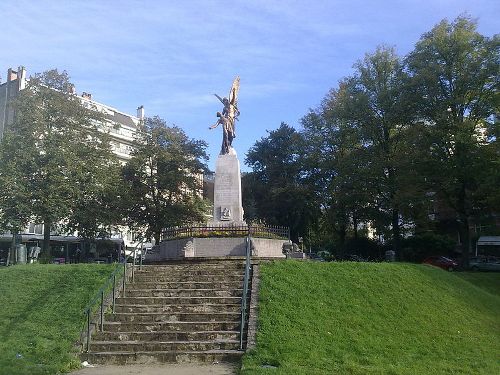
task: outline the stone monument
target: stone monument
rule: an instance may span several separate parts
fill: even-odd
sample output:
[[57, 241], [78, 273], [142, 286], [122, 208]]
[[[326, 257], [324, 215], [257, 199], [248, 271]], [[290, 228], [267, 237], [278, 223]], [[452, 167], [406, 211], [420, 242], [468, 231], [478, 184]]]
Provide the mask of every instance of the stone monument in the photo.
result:
[[[240, 113], [238, 109], [237, 100], [240, 80], [237, 76], [233, 82], [229, 95], [223, 98], [214, 93], [223, 105], [222, 111], [217, 113], [217, 122], [209, 128], [213, 129], [221, 125], [223, 134], [221, 150], [216, 162], [216, 167], [214, 185], [214, 202], [213, 217], [207, 226], [169, 228], [165, 233], [167, 238], [160, 245], [158, 250], [153, 254], [149, 254], [147, 260], [153, 262], [157, 261], [214, 257], [246, 256], [249, 248], [252, 257], [269, 258], [284, 258], [283, 245], [289, 242], [275, 228], [260, 226], [259, 235], [255, 235], [255, 226], [247, 226], [243, 219], [242, 195], [240, 165], [236, 152], [232, 146], [232, 142], [235, 137], [235, 125]], [[222, 232], [228, 231], [229, 235], [220, 236], [219, 227], [223, 227]], [[236, 227], [233, 231], [228, 227]], [[246, 241], [250, 238], [250, 244]]]
[[214, 202], [213, 219], [209, 224], [226, 225], [244, 225], [243, 216], [240, 165], [236, 152], [232, 146], [232, 141], [236, 137], [235, 130], [235, 125], [240, 113], [237, 104], [237, 97], [239, 89], [240, 78], [236, 77], [234, 80], [228, 96], [223, 98], [216, 94], [214, 94], [221, 102], [224, 106], [222, 112], [217, 112], [218, 121], [209, 128], [213, 129], [222, 124], [223, 136], [221, 150], [216, 162], [216, 166], [214, 186]]

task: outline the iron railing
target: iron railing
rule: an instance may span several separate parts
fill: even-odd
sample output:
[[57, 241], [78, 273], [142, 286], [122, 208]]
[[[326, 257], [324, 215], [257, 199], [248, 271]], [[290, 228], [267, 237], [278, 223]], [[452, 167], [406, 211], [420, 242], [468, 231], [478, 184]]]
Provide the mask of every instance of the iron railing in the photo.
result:
[[[107, 293], [111, 292], [111, 310], [113, 314], [115, 311], [115, 303], [117, 292], [117, 278], [122, 277], [121, 284], [122, 282], [122, 295], [124, 298], [126, 291], [127, 269], [127, 256], [124, 251], [124, 260], [118, 265], [104, 284], [94, 296], [84, 310], [86, 317], [86, 338], [85, 351], [89, 353], [91, 337], [92, 316], [95, 312], [99, 311], [99, 327], [100, 331], [103, 331], [106, 298], [108, 297]], [[141, 246], [140, 261], [139, 265], [141, 270], [142, 266], [143, 251], [142, 248], [144, 241], [135, 246], [132, 257], [131, 272], [132, 283], [134, 281], [137, 253], [138, 247]], [[99, 307], [96, 306], [99, 301]]]
[[[106, 295], [111, 289], [112, 297], [112, 311], [114, 314], [115, 308], [115, 303], [117, 291], [117, 278], [122, 277], [122, 290], [124, 294], [125, 292], [127, 265], [127, 259], [125, 256], [123, 262], [118, 265], [104, 284], [94, 296], [84, 310], [86, 317], [86, 338], [85, 351], [89, 353], [92, 321], [92, 316], [94, 312], [99, 311], [99, 327], [101, 331], [103, 331], [105, 302]], [[99, 307], [96, 306], [99, 301]]]
[[187, 226], [166, 228], [162, 234], [162, 240], [170, 240], [193, 237], [203, 238], [208, 237], [243, 237], [249, 234], [253, 237], [261, 238], [282, 239], [290, 239], [290, 232], [288, 227], [273, 226], [258, 224], [250, 224], [248, 225], [203, 225]]
[[243, 291], [241, 304], [240, 339], [240, 350], [243, 350], [243, 344], [244, 338], [245, 326], [247, 319], [247, 297], [249, 284], [250, 270], [251, 248], [251, 236], [249, 231], [246, 241], [246, 250], [245, 271], [243, 285]]

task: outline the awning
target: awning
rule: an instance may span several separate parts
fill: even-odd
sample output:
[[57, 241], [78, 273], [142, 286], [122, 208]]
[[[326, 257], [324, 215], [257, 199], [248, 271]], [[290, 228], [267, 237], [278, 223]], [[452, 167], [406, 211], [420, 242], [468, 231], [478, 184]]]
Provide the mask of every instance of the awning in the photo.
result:
[[500, 236], [480, 236], [477, 242], [478, 247], [479, 246], [488, 246], [486, 245], [493, 246], [500, 246]]

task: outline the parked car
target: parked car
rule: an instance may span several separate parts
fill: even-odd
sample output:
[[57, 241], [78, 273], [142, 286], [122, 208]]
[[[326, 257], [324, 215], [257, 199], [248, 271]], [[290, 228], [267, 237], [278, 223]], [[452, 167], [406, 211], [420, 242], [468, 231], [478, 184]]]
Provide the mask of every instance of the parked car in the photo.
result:
[[445, 270], [452, 271], [457, 269], [459, 265], [457, 262], [449, 258], [442, 256], [433, 256], [426, 258], [422, 263], [427, 264], [435, 266], [441, 268]]
[[474, 257], [470, 259], [469, 264], [470, 269], [474, 271], [500, 271], [500, 259], [496, 257], [492, 256], [477, 256], [479, 257]]

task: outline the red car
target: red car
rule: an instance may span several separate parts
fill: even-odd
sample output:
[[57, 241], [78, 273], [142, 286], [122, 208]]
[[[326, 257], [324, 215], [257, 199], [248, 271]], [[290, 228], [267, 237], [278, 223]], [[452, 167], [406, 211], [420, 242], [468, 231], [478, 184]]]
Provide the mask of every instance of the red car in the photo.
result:
[[426, 258], [423, 262], [424, 264], [428, 264], [450, 271], [456, 270], [459, 266], [458, 263], [451, 259], [443, 256], [433, 256]]

